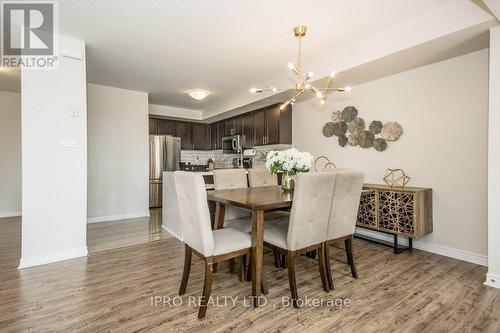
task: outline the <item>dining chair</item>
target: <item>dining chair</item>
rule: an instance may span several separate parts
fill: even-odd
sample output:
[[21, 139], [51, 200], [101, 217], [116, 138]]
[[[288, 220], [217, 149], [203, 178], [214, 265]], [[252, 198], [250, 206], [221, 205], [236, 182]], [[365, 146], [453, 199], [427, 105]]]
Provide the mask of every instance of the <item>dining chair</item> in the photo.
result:
[[278, 184], [277, 174], [271, 174], [267, 168], [252, 168], [248, 170], [248, 178], [249, 186], [252, 187], [277, 186]]
[[353, 278], [357, 278], [358, 276], [354, 260], [353, 249], [353, 237], [364, 179], [364, 174], [360, 172], [354, 172], [333, 172], [336, 176], [334, 192], [331, 205], [331, 211], [327, 230], [326, 243], [324, 248], [325, 254], [326, 267], [329, 289], [333, 291], [334, 287], [330, 265], [329, 246], [339, 242], [344, 241], [345, 249], [348, 263], [350, 267]]
[[[213, 174], [215, 190], [222, 190], [242, 188], [248, 188], [247, 171], [244, 169], [223, 169], [221, 170], [214, 170]], [[252, 224], [251, 217], [241, 216], [243, 217], [225, 220], [224, 227], [229, 227], [250, 233]]]
[[174, 172], [165, 172], [163, 175], [163, 182], [162, 215], [162, 225], [168, 232], [181, 241], [183, 241], [182, 224], [180, 218], [177, 198], [177, 194], [175, 186], [174, 177]]
[[[205, 263], [205, 280], [198, 315], [200, 319], [205, 317], [210, 294], [213, 277], [213, 264], [235, 258], [241, 258], [242, 262], [246, 261], [245, 256], [251, 254], [251, 238], [249, 234], [233, 228], [225, 228], [212, 231], [211, 223], [204, 180], [202, 175], [179, 171], [174, 173], [174, 178], [183, 231], [185, 246], [185, 257], [183, 274], [179, 292], [180, 297], [185, 294], [190, 272], [192, 253], [200, 257]], [[242, 264], [242, 274], [244, 274], [244, 268]]]
[[264, 228], [264, 245], [286, 255], [289, 282], [293, 305], [297, 308], [298, 295], [295, 274], [295, 259], [300, 254], [309, 252], [313, 250], [318, 250], [319, 268], [322, 285], [325, 291], [329, 292], [324, 256], [325, 252], [324, 248], [331, 208], [336, 175], [332, 173], [299, 173], [296, 178], [296, 184], [290, 217], [272, 221], [266, 221]]

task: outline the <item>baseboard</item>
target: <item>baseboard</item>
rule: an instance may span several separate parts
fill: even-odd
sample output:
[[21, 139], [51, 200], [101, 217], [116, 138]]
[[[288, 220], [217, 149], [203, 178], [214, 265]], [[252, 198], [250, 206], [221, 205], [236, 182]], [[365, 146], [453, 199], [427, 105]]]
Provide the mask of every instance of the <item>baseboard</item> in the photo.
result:
[[10, 212], [0, 212], [0, 218], [15, 217], [21, 216], [21, 211], [14, 211]]
[[[419, 242], [418, 240], [413, 240], [413, 248], [441, 255], [460, 260], [476, 264], [483, 266], [488, 266], [487, 256], [462, 250], [441, 245], [437, 244], [432, 244]], [[356, 228], [356, 233], [363, 235], [390, 242], [393, 242], [393, 236], [387, 234], [369, 230], [362, 228]], [[404, 237], [399, 237], [398, 243], [402, 245], [408, 246], [408, 239]]]
[[88, 217], [87, 219], [87, 223], [96, 223], [126, 219], [145, 217], [149, 217], [150, 216], [149, 209], [148, 211], [132, 212], [133, 213], [116, 214], [108, 215], [92, 217]]
[[171, 235], [176, 238], [180, 240], [180, 241], [184, 241], [183, 237], [180, 236], [176, 233], [166, 226], [162, 224], [161, 228], [166, 231]]
[[20, 263], [18, 269], [22, 269], [30, 267], [42, 265], [61, 261], [83, 257], [87, 256], [88, 253], [86, 245], [85, 247], [67, 250], [58, 252], [54, 252], [49, 254], [37, 256], [25, 257], [21, 258]]
[[491, 273], [487, 273], [486, 278], [486, 282], [485, 280], [484, 285], [500, 289], [500, 275], [498, 275]]

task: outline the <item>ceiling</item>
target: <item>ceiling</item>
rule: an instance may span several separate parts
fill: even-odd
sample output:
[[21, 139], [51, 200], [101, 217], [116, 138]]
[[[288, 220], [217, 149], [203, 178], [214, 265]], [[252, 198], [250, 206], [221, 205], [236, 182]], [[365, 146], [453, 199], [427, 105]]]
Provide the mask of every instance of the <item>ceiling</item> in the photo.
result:
[[[60, 0], [60, 34], [86, 41], [87, 50], [87, 77], [89, 82], [122, 88], [149, 92], [150, 103], [203, 111], [204, 119], [231, 110], [237, 110], [263, 99], [278, 100], [284, 97], [249, 94], [249, 87], [270, 85], [287, 86], [293, 84], [293, 77], [286, 66], [287, 62], [295, 62], [297, 45], [291, 30], [295, 25], [308, 25], [308, 33], [303, 42], [303, 68], [316, 72], [315, 78], [321, 78], [335, 68], [347, 84], [354, 84], [363, 81], [353, 68], [370, 63], [389, 54], [394, 54], [447, 34], [482, 24], [483, 31], [475, 31], [476, 36], [489, 28], [484, 23], [492, 19], [478, 4], [478, 0], [357, 0], [353, 1], [325, 0], [314, 1], [280, 0], [229, 1], [225, 0], [198, 1], [194, 0], [149, 1], [123, 0]], [[203, 101], [196, 101], [186, 96], [185, 91], [191, 88], [205, 88], [212, 94]], [[368, 66], [368, 78], [384, 75]], [[384, 63], [389, 72], [409, 66], [398, 63], [394, 68]], [[430, 54], [446, 54], [442, 48], [438, 51], [434, 47], [429, 50]], [[350, 83], [350, 76], [341, 72], [349, 70], [355, 75]], [[0, 72], [0, 90], [6, 74]], [[10, 86], [19, 85], [11, 82]]]

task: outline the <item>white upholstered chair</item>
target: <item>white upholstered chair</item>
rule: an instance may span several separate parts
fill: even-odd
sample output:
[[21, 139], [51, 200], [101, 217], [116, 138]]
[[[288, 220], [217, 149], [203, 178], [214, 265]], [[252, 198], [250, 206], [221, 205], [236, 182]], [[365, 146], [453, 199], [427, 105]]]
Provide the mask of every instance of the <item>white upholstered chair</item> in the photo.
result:
[[[203, 318], [206, 314], [207, 302], [210, 296], [213, 273], [213, 264], [227, 260], [239, 257], [244, 261], [244, 255], [250, 254], [251, 248], [251, 238], [249, 234], [233, 228], [225, 228], [218, 230], [212, 231], [210, 217], [204, 180], [202, 176], [192, 173], [179, 171], [174, 173], [175, 186], [177, 193], [178, 204], [182, 225], [185, 247], [185, 256], [184, 269], [180, 288], [179, 295], [183, 295], [185, 292], [190, 272], [192, 252], [193, 252], [205, 261], [205, 279], [202, 298], [198, 315], [199, 318]], [[244, 265], [242, 265], [242, 271], [244, 274]]]
[[168, 232], [181, 241], [183, 241], [182, 224], [180, 220], [178, 204], [176, 191], [174, 179], [174, 172], [163, 172], [163, 181], [162, 214], [162, 225]]
[[252, 168], [248, 170], [248, 178], [249, 186], [252, 187], [278, 186], [278, 181], [276, 174], [271, 174], [267, 168]]
[[[213, 173], [215, 190], [222, 190], [242, 188], [248, 188], [247, 173], [245, 169], [224, 169], [222, 170], [214, 170]], [[224, 227], [229, 227], [237, 229], [246, 232], [251, 232], [251, 217], [243, 216], [242, 217], [229, 219], [224, 221]], [[226, 216], [228, 215], [228, 211], [226, 211]]]
[[287, 218], [271, 221], [266, 221], [264, 228], [264, 244], [272, 249], [286, 254], [289, 282], [294, 307], [298, 307], [297, 302], [298, 297], [295, 279], [295, 259], [297, 255], [318, 249], [319, 257], [319, 267], [322, 284], [325, 291], [329, 291], [324, 256], [324, 249], [329, 221], [336, 175], [332, 173], [299, 173], [296, 178], [296, 185], [294, 193], [294, 198], [289, 219]]
[[332, 202], [332, 206], [327, 230], [327, 234], [325, 248], [325, 256], [328, 282], [330, 291], [334, 289], [333, 281], [331, 273], [328, 246], [340, 241], [344, 241], [347, 259], [351, 269], [352, 276], [357, 279], [357, 272], [354, 261], [353, 250], [353, 237], [364, 179], [364, 174], [360, 172], [332, 172], [336, 174], [335, 187]]

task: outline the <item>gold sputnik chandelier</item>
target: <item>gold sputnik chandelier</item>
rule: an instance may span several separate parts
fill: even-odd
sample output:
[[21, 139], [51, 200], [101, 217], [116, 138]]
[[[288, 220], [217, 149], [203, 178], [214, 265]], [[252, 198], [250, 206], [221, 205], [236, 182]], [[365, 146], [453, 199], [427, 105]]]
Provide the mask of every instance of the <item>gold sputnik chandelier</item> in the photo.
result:
[[326, 99], [329, 91], [338, 91], [343, 92], [350, 91], [351, 87], [336, 88], [332, 87], [335, 75], [334, 70], [330, 73], [326, 88], [321, 88], [315, 87], [310, 81], [313, 76], [313, 72], [308, 72], [304, 74], [301, 67], [302, 56], [301, 53], [301, 40], [306, 34], [307, 30], [307, 26], [298, 26], [293, 29], [294, 35], [298, 40], [297, 67], [292, 63], [288, 63], [288, 68], [293, 71], [296, 77], [296, 83], [294, 88], [278, 88], [274, 87], [266, 88], [251, 88], [250, 92], [255, 93], [284, 91], [289, 90], [295, 90], [295, 95], [281, 105], [279, 109], [284, 109], [290, 104], [294, 104], [298, 96], [309, 90], [316, 95], [320, 100], [320, 104], [325, 104]]

